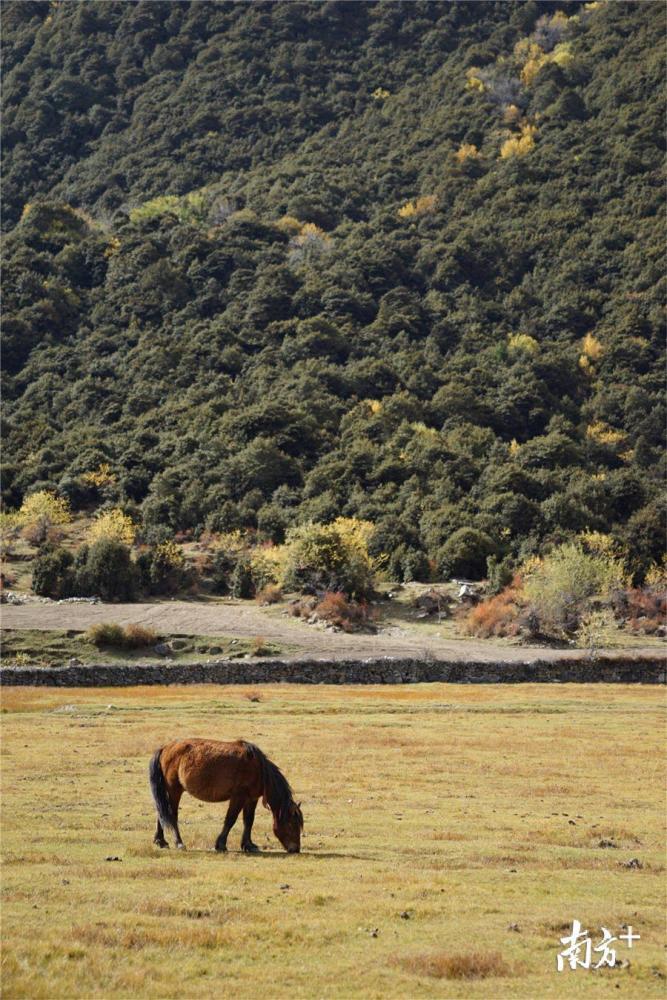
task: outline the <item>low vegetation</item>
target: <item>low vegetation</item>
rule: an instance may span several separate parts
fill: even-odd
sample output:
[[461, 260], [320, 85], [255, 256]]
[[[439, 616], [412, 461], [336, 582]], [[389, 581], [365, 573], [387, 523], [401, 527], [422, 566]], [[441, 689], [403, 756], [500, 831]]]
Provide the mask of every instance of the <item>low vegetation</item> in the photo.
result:
[[[652, 686], [475, 686], [434, 684], [371, 688], [283, 685], [252, 687], [3, 690], [2, 846], [3, 856], [3, 993], [10, 998], [166, 997], [266, 996], [370, 998], [480, 998], [574, 1000], [611, 995], [663, 1000], [666, 970], [664, 950], [664, 697]], [[155, 819], [146, 781], [147, 760], [157, 746], [176, 735], [253, 739], [283, 768], [303, 806], [305, 829], [300, 856], [285, 855], [272, 835], [269, 815], [259, 806], [254, 834], [263, 854], [249, 857], [239, 852], [240, 828], [233, 828], [225, 857], [212, 852], [225, 808], [183, 797], [180, 826], [188, 851], [160, 851], [152, 846]], [[556, 972], [556, 956], [576, 918], [598, 943], [603, 925], [617, 936], [628, 923], [642, 936], [630, 953], [623, 940], [615, 946], [626, 967]], [[576, 775], [569, 764], [574, 746], [579, 764]]]
[[[200, 662], [216, 658], [236, 659], [248, 656], [277, 656], [288, 651], [291, 647], [270, 640], [197, 635], [159, 634], [152, 629], [131, 623], [123, 627], [112, 623], [101, 623], [91, 627], [85, 632], [33, 629], [3, 629], [1, 635], [1, 656], [3, 666], [26, 666], [47, 667], [62, 666], [70, 662], [85, 664], [127, 663], [152, 661], [181, 663]], [[159, 654], [155, 648], [157, 644], [160, 649]]]

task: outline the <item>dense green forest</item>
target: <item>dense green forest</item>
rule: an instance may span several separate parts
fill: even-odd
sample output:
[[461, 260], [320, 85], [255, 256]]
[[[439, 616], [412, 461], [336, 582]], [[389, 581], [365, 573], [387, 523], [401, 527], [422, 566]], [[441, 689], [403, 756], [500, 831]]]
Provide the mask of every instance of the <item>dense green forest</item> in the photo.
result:
[[421, 579], [444, 571], [458, 552], [470, 574], [484, 575], [487, 558], [520, 560], [585, 531], [609, 532], [623, 544], [638, 574], [663, 552], [664, 367], [663, 150], [665, 6], [661, 3], [416, 2], [412, 3], [46, 3], [7, 0], [2, 6], [4, 259], [4, 501], [13, 509], [33, 490], [56, 490], [76, 509], [118, 505], [141, 522], [147, 538], [246, 528], [279, 543], [292, 525], [353, 517], [374, 522], [373, 550], [387, 555], [394, 576]]

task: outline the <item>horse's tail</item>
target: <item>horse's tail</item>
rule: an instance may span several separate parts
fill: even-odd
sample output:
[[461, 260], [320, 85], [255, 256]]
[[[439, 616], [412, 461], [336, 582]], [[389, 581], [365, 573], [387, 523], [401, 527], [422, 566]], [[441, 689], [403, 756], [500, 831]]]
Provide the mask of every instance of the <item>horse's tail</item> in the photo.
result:
[[163, 748], [159, 748], [151, 759], [149, 767], [149, 778], [152, 795], [161, 825], [173, 831], [176, 831], [176, 821], [169, 797], [166, 783], [161, 765], [161, 753]]

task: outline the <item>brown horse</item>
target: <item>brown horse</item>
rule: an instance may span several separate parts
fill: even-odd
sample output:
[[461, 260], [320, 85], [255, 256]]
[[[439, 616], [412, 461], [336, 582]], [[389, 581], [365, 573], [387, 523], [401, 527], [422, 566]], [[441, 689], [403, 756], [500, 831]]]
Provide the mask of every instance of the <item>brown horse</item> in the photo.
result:
[[228, 835], [242, 809], [244, 825], [240, 848], [246, 852], [256, 852], [259, 848], [250, 840], [257, 802], [262, 796], [263, 804], [273, 812], [273, 832], [288, 853], [299, 853], [303, 820], [300, 805], [294, 801], [290, 786], [279, 768], [254, 744], [242, 740], [227, 742], [199, 739], [170, 742], [156, 751], [149, 765], [150, 785], [158, 817], [154, 843], [162, 848], [169, 846], [164, 836], [164, 827], [173, 830], [178, 848], [184, 848], [178, 827], [179, 802], [184, 791], [203, 801], [210, 802], [230, 801], [222, 830], [215, 843], [215, 850], [225, 852]]

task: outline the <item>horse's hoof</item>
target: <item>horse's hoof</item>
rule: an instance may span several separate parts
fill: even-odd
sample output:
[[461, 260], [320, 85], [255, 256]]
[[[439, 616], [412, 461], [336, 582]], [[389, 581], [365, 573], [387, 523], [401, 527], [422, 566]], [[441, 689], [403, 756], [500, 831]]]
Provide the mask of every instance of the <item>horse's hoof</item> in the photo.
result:
[[168, 849], [169, 848], [169, 844], [165, 841], [154, 840], [153, 843], [157, 846], [162, 849], [166, 848]]
[[220, 845], [216, 843], [215, 846], [215, 851], [218, 853], [226, 853], [227, 849], [226, 845]]
[[245, 853], [260, 853], [259, 847], [253, 843], [249, 843], [251, 844], [242, 845], [242, 851]]
[[177, 849], [182, 850], [186, 850], [185, 845], [182, 843], [177, 843], [176, 845]]

